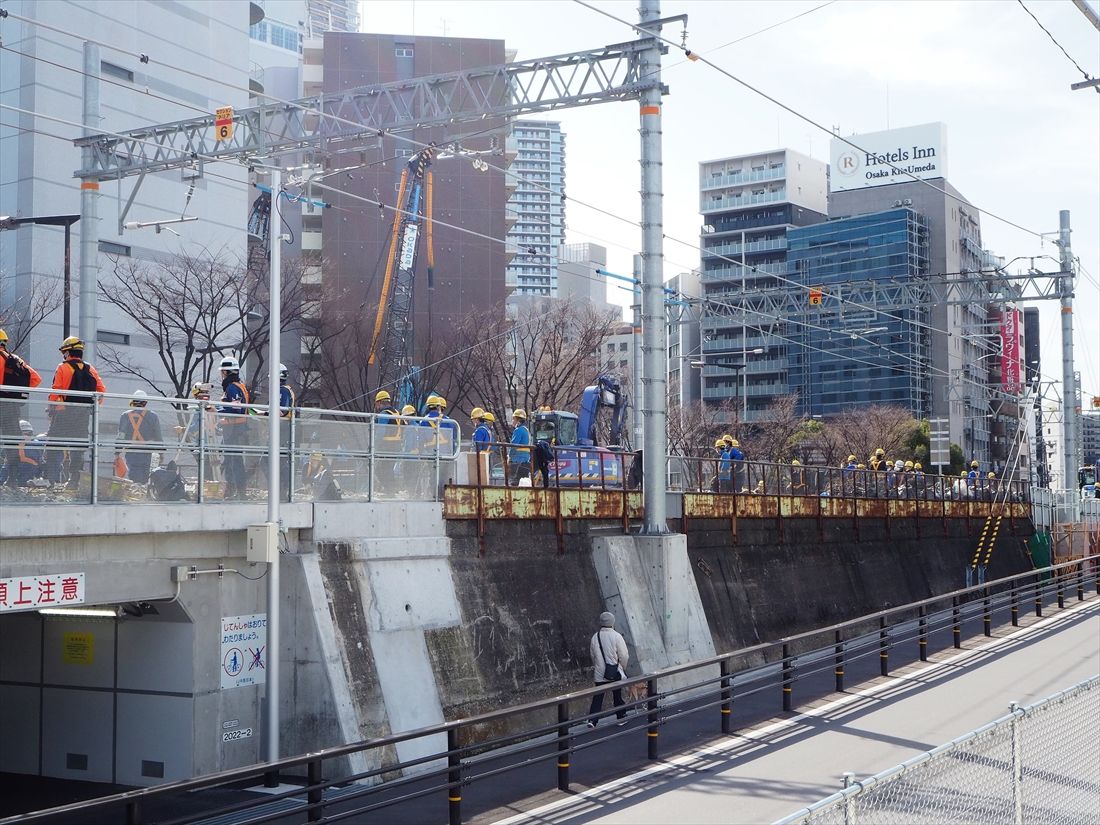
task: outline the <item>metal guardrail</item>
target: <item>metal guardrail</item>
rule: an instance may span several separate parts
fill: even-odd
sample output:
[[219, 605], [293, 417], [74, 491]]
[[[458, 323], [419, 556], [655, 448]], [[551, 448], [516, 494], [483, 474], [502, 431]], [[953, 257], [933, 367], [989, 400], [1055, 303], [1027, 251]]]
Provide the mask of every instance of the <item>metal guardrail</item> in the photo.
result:
[[851, 825], [857, 822], [898, 821], [912, 823], [983, 821], [1012, 823], [1077, 822], [1095, 818], [1100, 806], [1100, 678], [1095, 676], [1026, 707], [1010, 706], [1010, 713], [935, 749], [924, 752], [896, 766], [859, 781], [846, 772], [843, 790], [777, 821], [774, 825]]
[[[66, 402], [49, 401], [53, 389], [0, 387], [28, 393], [28, 400], [0, 398], [0, 453], [5, 483], [0, 501], [25, 504], [124, 503], [180, 501], [266, 500], [267, 405], [249, 404], [238, 411], [216, 401], [148, 397], [146, 408], [131, 407], [132, 396], [65, 391]], [[313, 408], [296, 407], [282, 412], [281, 501], [413, 499], [439, 500], [444, 482], [453, 477], [461, 436], [460, 424], [449, 419], [446, 427], [429, 426], [429, 418], [381, 415]], [[20, 433], [19, 420], [30, 422], [31, 435]], [[136, 434], [129, 418], [143, 412]]]
[[[152, 804], [167, 797], [277, 777], [305, 776], [305, 784], [292, 790], [196, 811], [195, 797], [189, 797], [189, 814], [171, 819], [155, 818], [159, 825], [185, 825], [232, 814], [246, 814], [239, 821], [257, 825], [297, 816], [308, 822], [337, 822], [431, 795], [445, 796], [450, 825], [463, 822], [462, 788], [532, 765], [553, 762], [555, 787], [568, 792], [571, 780], [570, 756], [616, 738], [645, 736], [648, 759], [658, 760], [660, 728], [686, 716], [717, 710], [716, 721], [722, 733], [732, 732], [735, 699], [774, 690], [785, 712], [795, 708], [795, 685], [813, 675], [832, 672], [837, 690], [844, 690], [846, 665], [857, 659], [878, 658], [880, 674], [888, 676], [890, 652], [902, 643], [916, 643], [919, 659], [926, 662], [931, 633], [951, 629], [954, 648], [961, 648], [964, 623], [981, 619], [984, 635], [991, 637], [994, 611], [1007, 607], [1014, 627], [1026, 603], [1040, 617], [1052, 594], [1063, 609], [1069, 593], [1084, 602], [1087, 584], [1100, 596], [1100, 555], [1012, 576], [866, 615], [855, 619], [618, 682], [620, 688], [637, 688], [644, 693], [622, 707], [636, 712], [626, 725], [602, 735], [584, 736], [574, 726], [614, 715], [620, 708], [572, 716], [571, 707], [607, 690], [606, 685], [411, 731], [150, 788], [136, 790], [2, 819], [0, 825], [23, 823], [65, 823], [75, 815], [92, 813], [110, 820], [135, 825], [155, 821], [146, 812]], [[398, 743], [446, 735], [447, 749], [413, 759], [384, 761]], [[370, 770], [336, 774], [352, 754], [373, 754], [379, 766]], [[482, 732], [497, 730], [501, 722], [519, 717], [530, 720], [523, 730], [485, 737]], [[762, 658], [766, 664], [743, 666], [749, 657]], [[702, 677], [685, 684], [684, 675], [701, 671]], [[383, 775], [404, 774], [399, 778], [383, 782]]]

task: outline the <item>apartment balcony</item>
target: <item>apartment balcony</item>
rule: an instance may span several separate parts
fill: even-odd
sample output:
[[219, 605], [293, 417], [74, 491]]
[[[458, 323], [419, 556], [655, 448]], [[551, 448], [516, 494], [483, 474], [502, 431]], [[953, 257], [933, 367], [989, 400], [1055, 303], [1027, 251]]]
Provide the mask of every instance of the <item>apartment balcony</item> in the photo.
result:
[[700, 186], [701, 190], [707, 190], [756, 182], [783, 179], [785, 175], [785, 166], [781, 164], [778, 168], [755, 171], [729, 173], [716, 177], [709, 175], [702, 178]]
[[[747, 242], [744, 246], [744, 251], [748, 253], [781, 250], [788, 248], [787, 238], [781, 238]], [[739, 242], [718, 245], [704, 248], [703, 256], [739, 256], [742, 252], [742, 244]]]
[[700, 197], [700, 211], [705, 214], [763, 204], [785, 202], [787, 198], [786, 189], [782, 189], [755, 195], [749, 195], [727, 196], [715, 198], [711, 196]]
[[[787, 262], [746, 265], [747, 266], [733, 265], [714, 268], [703, 271], [700, 275], [702, 283], [709, 283], [725, 281], [739, 281], [744, 277], [750, 280], [768, 275], [789, 275], [790, 267]], [[708, 293], [708, 297], [719, 297], [717, 293]]]

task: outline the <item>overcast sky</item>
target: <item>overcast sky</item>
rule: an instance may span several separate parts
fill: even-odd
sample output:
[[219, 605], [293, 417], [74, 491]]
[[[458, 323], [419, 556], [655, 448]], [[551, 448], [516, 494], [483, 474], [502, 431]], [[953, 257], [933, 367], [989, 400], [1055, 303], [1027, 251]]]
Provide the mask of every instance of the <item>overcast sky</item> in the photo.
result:
[[[984, 0], [980, 2], [839, 0], [764, 33], [752, 33], [823, 4], [825, 0], [759, 2], [720, 0], [665, 0], [661, 16], [688, 13], [688, 47], [827, 128], [838, 127], [844, 135], [936, 121], [946, 122], [950, 180], [973, 204], [1038, 233], [1057, 232], [1059, 209], [1071, 210], [1073, 251], [1088, 274], [1077, 281], [1075, 353], [1086, 397], [1100, 393], [1100, 93], [1068, 89], [1083, 76], [1015, 0]], [[829, 136], [703, 64], [686, 62], [675, 50], [665, 57], [664, 161], [666, 277], [699, 266], [698, 162], [784, 146], [828, 161]], [[570, 0], [363, 0], [362, 31], [502, 39], [524, 59], [553, 55], [633, 39], [632, 30]], [[636, 103], [602, 105], [555, 113], [566, 133], [567, 242], [593, 241], [609, 247], [609, 270], [627, 273], [640, 240], [638, 228], [581, 206], [583, 201], [637, 221], [640, 213]], [[1028, 7], [1088, 74], [1100, 76], [1100, 34], [1069, 0], [1025, 0]], [[982, 245], [1007, 258], [1059, 254], [1051, 243], [982, 214]], [[1043, 373], [1061, 380], [1058, 302], [1044, 301], [1041, 306]], [[592, 0], [593, 4], [624, 19], [636, 20], [636, 0]], [[628, 293], [610, 288], [611, 299], [626, 304]], [[663, 33], [678, 40], [680, 33], [675, 25]], [[1039, 268], [1054, 268], [1053, 261], [1041, 260]], [[741, 43], [717, 48], [749, 34]]]

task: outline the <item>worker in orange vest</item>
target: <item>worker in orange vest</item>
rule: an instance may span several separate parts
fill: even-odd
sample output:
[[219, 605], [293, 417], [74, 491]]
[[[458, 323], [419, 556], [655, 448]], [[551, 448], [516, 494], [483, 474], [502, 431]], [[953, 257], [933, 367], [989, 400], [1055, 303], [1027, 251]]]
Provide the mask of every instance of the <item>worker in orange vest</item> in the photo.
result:
[[106, 387], [94, 367], [83, 360], [84, 342], [74, 335], [64, 340], [59, 348], [64, 360], [56, 368], [52, 387], [56, 391], [48, 397], [53, 403], [49, 409], [51, 420], [47, 436], [51, 447], [57, 446], [62, 448], [48, 450], [45, 478], [56, 485], [62, 481], [62, 461], [64, 451], [69, 455], [68, 485], [70, 489], [77, 489], [84, 464], [84, 452], [88, 445], [91, 410], [96, 398], [90, 394], [73, 395], [72, 390], [84, 393], [106, 393]]
[[148, 398], [146, 393], [140, 389], [135, 391], [130, 402], [130, 409], [121, 415], [119, 420], [117, 442], [119, 451], [124, 451], [128, 478], [136, 483], [148, 484], [153, 452], [161, 455], [163, 442], [159, 418], [156, 413], [147, 407]]
[[[24, 401], [29, 394], [15, 389], [0, 391], [0, 468], [7, 466], [7, 478], [11, 478], [18, 463], [17, 451], [15, 445], [21, 436], [19, 423], [24, 413]], [[28, 364], [16, 355], [8, 351], [9, 337], [5, 330], [0, 329], [0, 384], [15, 387], [38, 387], [41, 382], [41, 376]]]

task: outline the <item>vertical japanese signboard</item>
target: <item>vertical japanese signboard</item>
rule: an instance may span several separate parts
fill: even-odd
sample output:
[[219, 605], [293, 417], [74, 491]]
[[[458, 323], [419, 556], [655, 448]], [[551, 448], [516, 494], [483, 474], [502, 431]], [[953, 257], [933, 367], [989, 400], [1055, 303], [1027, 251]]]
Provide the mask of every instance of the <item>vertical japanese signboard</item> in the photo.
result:
[[267, 646], [267, 614], [252, 614], [221, 618], [221, 689], [228, 689], [244, 686], [264, 684], [266, 680]]
[[1000, 335], [1002, 343], [1001, 364], [1002, 385], [1008, 393], [1019, 393], [1022, 387], [1021, 370], [1021, 335], [1020, 310], [1012, 308], [1001, 313]]

